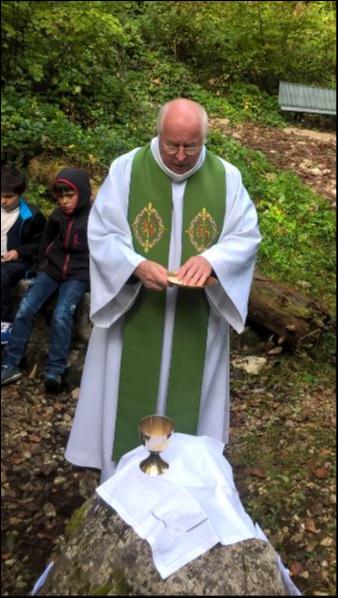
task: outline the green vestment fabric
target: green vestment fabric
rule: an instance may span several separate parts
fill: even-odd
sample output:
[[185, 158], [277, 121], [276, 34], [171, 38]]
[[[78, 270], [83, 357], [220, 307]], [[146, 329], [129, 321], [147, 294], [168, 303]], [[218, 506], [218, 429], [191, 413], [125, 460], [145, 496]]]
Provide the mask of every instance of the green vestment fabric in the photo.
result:
[[[127, 312], [123, 326], [123, 346], [121, 362], [118, 405], [113, 453], [113, 460], [117, 461], [124, 453], [139, 445], [138, 424], [141, 418], [156, 412], [165, 314], [166, 293], [147, 290], [142, 287], [132, 308]], [[204, 365], [209, 309], [204, 290], [178, 288], [171, 360], [168, 387], [166, 415], [174, 419], [176, 431], [195, 435], [198, 422], [201, 388]], [[172, 182], [154, 161], [149, 144], [136, 153], [132, 167], [129, 196], [128, 219], [132, 233], [135, 252], [168, 268], [172, 210]], [[182, 237], [182, 264], [191, 256], [199, 254], [217, 241], [223, 225], [225, 210], [225, 170], [220, 160], [207, 150], [205, 160], [201, 168], [188, 179], [185, 190]]]

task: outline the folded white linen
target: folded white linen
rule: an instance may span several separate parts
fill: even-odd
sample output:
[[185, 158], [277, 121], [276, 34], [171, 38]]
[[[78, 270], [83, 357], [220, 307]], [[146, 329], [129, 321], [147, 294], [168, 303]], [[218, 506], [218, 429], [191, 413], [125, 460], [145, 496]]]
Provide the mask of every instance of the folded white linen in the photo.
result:
[[[169, 465], [169, 469], [157, 477], [149, 476], [140, 470], [139, 463], [150, 454], [144, 447], [140, 446], [124, 455], [119, 462], [115, 474], [96, 489], [97, 494], [119, 514], [136, 532], [139, 536], [147, 540], [151, 546], [154, 563], [162, 578], [164, 579], [192, 560], [206, 551], [219, 542], [225, 545], [231, 544], [251, 538], [258, 538], [267, 540], [259, 526], [255, 525], [244, 509], [234, 483], [231, 466], [223, 455], [223, 444], [211, 438], [204, 436], [197, 437], [179, 433], [174, 433], [171, 438], [170, 445], [160, 454]], [[287, 571], [277, 557], [277, 562], [284, 580], [287, 578], [290, 595], [301, 595], [291, 580]]]
[[203, 553], [217, 543], [219, 540], [210, 523], [206, 514], [188, 490], [178, 487], [163, 479], [146, 476], [138, 467], [126, 476], [122, 476], [123, 470], [116, 474], [96, 489], [97, 494], [106, 502], [115, 509], [126, 522], [133, 527], [139, 536], [147, 540], [151, 546], [154, 563], [162, 578], [164, 579], [181, 567]]
[[151, 546], [154, 563], [163, 579], [219, 542], [228, 544], [256, 536], [252, 521], [241, 506], [233, 480], [231, 467], [222, 455], [223, 445], [207, 437], [196, 437], [177, 433], [172, 436], [170, 446], [161, 453], [170, 466], [165, 473], [157, 477], [148, 476], [139, 469], [140, 462], [148, 455], [148, 451], [141, 446], [128, 453], [120, 460], [115, 474], [96, 489], [97, 494], [118, 512], [127, 523], [132, 526], [139, 536], [147, 540]]

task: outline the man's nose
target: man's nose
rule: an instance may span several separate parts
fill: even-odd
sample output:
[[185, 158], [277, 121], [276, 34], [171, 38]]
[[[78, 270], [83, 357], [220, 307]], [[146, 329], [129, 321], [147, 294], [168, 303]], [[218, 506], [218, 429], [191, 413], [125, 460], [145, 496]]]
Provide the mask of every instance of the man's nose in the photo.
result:
[[186, 155], [185, 151], [184, 146], [179, 146], [176, 156], [176, 159], [180, 161], [182, 161], [186, 159]]

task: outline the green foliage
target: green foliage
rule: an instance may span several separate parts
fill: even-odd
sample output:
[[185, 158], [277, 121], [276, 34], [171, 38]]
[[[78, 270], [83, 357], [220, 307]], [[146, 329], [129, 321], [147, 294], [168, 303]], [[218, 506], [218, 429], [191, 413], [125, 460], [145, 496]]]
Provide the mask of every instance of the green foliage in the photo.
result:
[[47, 218], [54, 209], [55, 209], [56, 205], [54, 201], [51, 198], [49, 193], [45, 186], [41, 184], [37, 184], [33, 179], [28, 178], [27, 187], [25, 194], [28, 201], [39, 208]]
[[[99, 2], [8, 2], [2, 3], [3, 36], [2, 43], [2, 82], [7, 84], [14, 80], [20, 79], [20, 93], [35, 92], [48, 102], [53, 98], [53, 104], [59, 105], [73, 120], [92, 121], [98, 116], [97, 110], [112, 110], [120, 95], [122, 86], [118, 70], [128, 38], [117, 19], [105, 11]], [[96, 92], [99, 88], [99, 98]]]
[[133, 125], [124, 127], [118, 124], [114, 127], [107, 125], [100, 125], [86, 130], [79, 125], [71, 121], [57, 106], [39, 102], [36, 96], [19, 96], [13, 89], [7, 88], [2, 97], [2, 159], [9, 159], [13, 162], [13, 155], [18, 164], [22, 164], [37, 154], [46, 153], [65, 156], [73, 161], [74, 165], [83, 166], [97, 165], [107, 168], [113, 158], [140, 143], [139, 129]]
[[327, 2], [245, 2], [241, 1], [219, 2], [209, 0], [208, 2], [146, 2], [147, 10], [140, 20], [146, 40], [154, 48], [162, 47], [169, 55], [193, 67], [197, 81], [206, 85], [211, 77], [211, 84], [224, 94], [232, 83], [245, 81], [259, 85], [269, 92], [276, 92], [280, 79], [319, 85], [334, 85], [335, 77], [335, 11], [329, 9]]
[[[182, 2], [2, 1], [2, 159], [24, 165], [35, 155], [43, 153], [63, 157], [75, 165], [87, 168], [90, 173], [102, 177], [116, 156], [144, 143], [153, 135], [158, 106], [175, 97], [188, 97], [202, 103], [211, 117], [227, 118], [233, 123], [252, 121], [275, 126], [284, 125], [277, 103], [277, 86], [280, 79], [323, 86], [334, 85], [335, 63], [335, 13], [330, 2]], [[296, 284], [304, 280], [310, 282], [313, 295], [331, 300], [333, 283], [333, 226], [332, 214], [323, 200], [311, 192], [291, 173], [280, 173], [269, 164], [262, 154], [246, 150], [234, 141], [214, 133], [210, 137], [210, 147], [240, 168], [246, 185], [258, 208], [263, 239], [259, 257], [260, 265], [268, 275]], [[33, 183], [29, 194], [46, 212], [51, 209], [43, 187]]]
[[[71, 120], [89, 126], [111, 119], [125, 122], [129, 115], [142, 115], [164, 100], [180, 95], [203, 95], [202, 89], [207, 89], [215, 97], [224, 100], [230, 114], [240, 89], [233, 84], [251, 84], [276, 95], [279, 79], [319, 85], [334, 85], [335, 69], [335, 15], [327, 2], [176, 2], [146, 2], [2, 1], [2, 85], [17, 85], [21, 94], [34, 93], [42, 100], [60, 107]], [[270, 103], [265, 96], [263, 107], [258, 94], [249, 92], [250, 100], [245, 99], [249, 86], [243, 92], [243, 105], [249, 118], [262, 119], [267, 106], [275, 111], [276, 101]]]
[[65, 114], [57, 106], [43, 102], [33, 95], [18, 94], [15, 89], [7, 87], [2, 96], [2, 142], [5, 153], [15, 154], [19, 157], [32, 157], [44, 150], [59, 151], [66, 148], [69, 144], [79, 143], [83, 134], [84, 134], [79, 126], [70, 122]]
[[227, 101], [240, 116], [236, 119], [260, 123], [273, 126], [285, 126], [285, 119], [280, 115], [277, 96], [272, 96], [261, 90], [254, 84], [234, 83], [226, 96]]

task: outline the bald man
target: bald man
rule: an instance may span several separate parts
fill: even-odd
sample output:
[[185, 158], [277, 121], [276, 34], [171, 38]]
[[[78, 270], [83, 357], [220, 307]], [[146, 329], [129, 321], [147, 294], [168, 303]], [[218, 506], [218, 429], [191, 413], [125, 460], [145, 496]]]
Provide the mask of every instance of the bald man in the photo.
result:
[[98, 194], [89, 219], [88, 232], [91, 266], [91, 317], [93, 328], [86, 356], [79, 399], [66, 453], [66, 459], [77, 465], [101, 469], [101, 483], [112, 475], [120, 456], [139, 445], [138, 424], [141, 418], [151, 414], [167, 415], [174, 420], [176, 432], [209, 436], [227, 444], [229, 431], [229, 326], [240, 332], [244, 329], [257, 249], [261, 239], [257, 223], [257, 214], [236, 167], [207, 150], [208, 117], [202, 106], [190, 100], [179, 98], [165, 104], [159, 112], [156, 136], [145, 147], [137, 148], [115, 160]]

